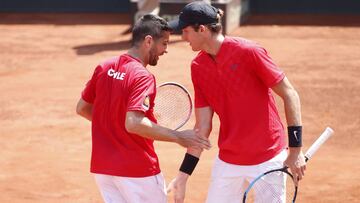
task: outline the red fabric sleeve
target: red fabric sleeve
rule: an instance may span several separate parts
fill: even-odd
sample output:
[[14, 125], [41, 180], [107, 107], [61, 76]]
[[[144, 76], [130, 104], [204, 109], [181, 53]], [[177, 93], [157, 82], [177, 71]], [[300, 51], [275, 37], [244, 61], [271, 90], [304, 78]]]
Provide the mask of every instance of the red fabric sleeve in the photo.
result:
[[196, 65], [192, 64], [191, 71], [191, 76], [194, 89], [194, 100], [195, 108], [199, 108], [209, 106], [209, 104], [206, 99], [197, 83], [198, 77], [199, 77], [199, 73], [198, 73], [194, 70]]
[[130, 91], [129, 96], [129, 98], [127, 110], [130, 111], [141, 111], [145, 113], [145, 112], [149, 110], [150, 106], [150, 95], [156, 94], [155, 93], [155, 80], [153, 76], [151, 75], [144, 75], [146, 76], [141, 76], [135, 79]]
[[98, 76], [98, 74], [102, 71], [102, 67], [100, 65], [95, 68], [95, 69], [91, 79], [88, 81], [83, 91], [82, 90], [81, 98], [85, 101], [89, 103], [93, 104], [94, 100], [95, 100], [96, 90], [96, 84]]
[[284, 72], [280, 69], [277, 66], [269, 56], [264, 48], [260, 47], [255, 47], [252, 51], [252, 57], [254, 61], [256, 74], [260, 77], [266, 86], [270, 88], [279, 83], [285, 76]]

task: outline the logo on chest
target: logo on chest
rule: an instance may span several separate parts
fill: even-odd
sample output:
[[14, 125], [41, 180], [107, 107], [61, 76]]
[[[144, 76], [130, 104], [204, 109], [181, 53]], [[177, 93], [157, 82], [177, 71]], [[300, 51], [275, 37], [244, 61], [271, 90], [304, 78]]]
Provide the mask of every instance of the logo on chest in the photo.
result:
[[234, 71], [235, 70], [238, 68], [239, 64], [231, 64], [230, 67], [230, 69]]

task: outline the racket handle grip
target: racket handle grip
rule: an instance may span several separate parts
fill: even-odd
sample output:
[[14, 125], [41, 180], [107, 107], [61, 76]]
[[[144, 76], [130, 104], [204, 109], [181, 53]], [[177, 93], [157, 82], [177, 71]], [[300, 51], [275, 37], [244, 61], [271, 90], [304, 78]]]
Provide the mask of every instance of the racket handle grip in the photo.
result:
[[305, 160], [308, 161], [317, 151], [324, 142], [332, 135], [334, 131], [329, 127], [327, 127], [323, 133], [320, 136], [311, 146], [307, 151], [305, 154]]

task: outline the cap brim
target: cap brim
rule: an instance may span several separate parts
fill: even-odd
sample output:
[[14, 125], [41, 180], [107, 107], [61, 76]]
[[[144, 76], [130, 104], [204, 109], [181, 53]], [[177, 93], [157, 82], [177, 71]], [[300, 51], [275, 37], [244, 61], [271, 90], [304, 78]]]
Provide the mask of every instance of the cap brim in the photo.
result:
[[174, 31], [178, 32], [180, 31], [187, 26], [189, 25], [179, 19], [174, 19], [176, 20], [173, 20], [168, 23], [170, 28]]

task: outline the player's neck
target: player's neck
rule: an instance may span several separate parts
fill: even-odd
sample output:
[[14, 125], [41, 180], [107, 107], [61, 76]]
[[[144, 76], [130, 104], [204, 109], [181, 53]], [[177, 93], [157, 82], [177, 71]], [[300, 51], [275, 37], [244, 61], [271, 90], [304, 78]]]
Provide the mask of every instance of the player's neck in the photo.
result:
[[214, 58], [215, 58], [220, 49], [221, 46], [225, 38], [224, 35], [220, 34], [219, 34], [212, 37], [204, 44], [204, 48], [203, 50], [213, 57]]
[[129, 55], [141, 61], [142, 65], [145, 67], [149, 64], [145, 63], [145, 59], [144, 61], [145, 58], [143, 53], [138, 49], [134, 47], [133, 47], [129, 49], [127, 53]]

